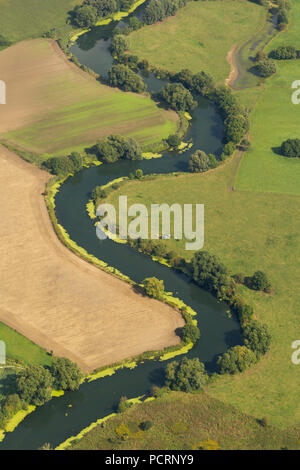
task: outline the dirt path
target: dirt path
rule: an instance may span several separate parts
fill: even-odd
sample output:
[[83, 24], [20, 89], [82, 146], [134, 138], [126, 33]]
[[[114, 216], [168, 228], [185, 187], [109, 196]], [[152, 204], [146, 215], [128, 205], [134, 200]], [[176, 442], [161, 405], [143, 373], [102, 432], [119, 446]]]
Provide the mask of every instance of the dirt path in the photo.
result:
[[234, 45], [230, 50], [227, 55], [226, 59], [229, 64], [230, 64], [231, 68], [231, 69], [230, 73], [228, 77], [225, 81], [225, 84], [232, 87], [234, 83], [238, 76], [238, 69], [236, 63], [235, 56], [238, 50], [238, 46]]
[[42, 194], [49, 175], [22, 160], [13, 153], [0, 146], [0, 204], [1, 226], [0, 265], [0, 320], [46, 349], [74, 360], [86, 371], [137, 355], [147, 350], [153, 350], [180, 343], [174, 331], [184, 325], [181, 315], [166, 305], [135, 293], [129, 285], [107, 274], [77, 257], [59, 242], [52, 228]]

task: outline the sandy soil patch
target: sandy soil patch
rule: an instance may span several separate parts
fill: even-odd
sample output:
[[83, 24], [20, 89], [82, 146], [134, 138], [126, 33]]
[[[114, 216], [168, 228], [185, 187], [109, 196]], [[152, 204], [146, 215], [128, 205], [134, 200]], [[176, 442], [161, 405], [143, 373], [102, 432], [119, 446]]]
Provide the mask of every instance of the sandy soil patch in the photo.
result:
[[49, 175], [28, 164], [4, 148], [0, 146], [0, 204], [1, 226], [0, 265], [0, 320], [48, 350], [53, 350], [56, 355], [63, 355], [74, 360], [86, 371], [136, 355], [145, 351], [159, 349], [180, 342], [174, 331], [184, 325], [181, 315], [171, 308], [159, 302], [137, 294], [125, 283], [107, 274], [78, 258], [60, 243], [52, 228], [42, 194]]

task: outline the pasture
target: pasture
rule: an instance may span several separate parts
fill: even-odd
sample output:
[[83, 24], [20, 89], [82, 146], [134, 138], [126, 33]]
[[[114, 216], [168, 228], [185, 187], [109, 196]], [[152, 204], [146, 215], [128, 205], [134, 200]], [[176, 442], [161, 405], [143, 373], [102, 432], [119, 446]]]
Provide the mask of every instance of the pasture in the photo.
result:
[[176, 16], [167, 18], [162, 22], [150, 26], [146, 26], [130, 35], [130, 51], [141, 58], [146, 59], [153, 65], [175, 72], [185, 68], [189, 69], [195, 73], [202, 70], [212, 75], [217, 82], [224, 83], [230, 72], [230, 66], [226, 59], [228, 53], [234, 45], [241, 46], [265, 25], [266, 17], [266, 9], [251, 2], [226, 0], [225, 1], [203, 2], [191, 2], [177, 12]]
[[[289, 138], [300, 138], [299, 122], [300, 114], [300, 105], [293, 104], [291, 98], [294, 91], [291, 87], [292, 83], [300, 78], [300, 59], [296, 60], [277, 61], [278, 71], [276, 75], [265, 81], [264, 90], [257, 103], [251, 116], [251, 126], [250, 135], [252, 146], [243, 159], [237, 177], [235, 185], [236, 190], [271, 192], [294, 194], [300, 194], [300, 158], [287, 158], [279, 154], [278, 150], [282, 142]], [[266, 49], [269, 51], [281, 45], [293, 45], [299, 48], [300, 44], [299, 37], [296, 33], [300, 20], [300, 6], [298, 2], [294, 2], [292, 13], [292, 22], [290, 28], [275, 38]]]
[[131, 93], [127, 93], [102, 85], [89, 75], [67, 60], [65, 56], [54, 41], [45, 39], [38, 39], [30, 41], [23, 41], [0, 52], [1, 79], [5, 81], [7, 86], [7, 105], [0, 107], [0, 137], [11, 144], [34, 154], [40, 154], [34, 158], [39, 163], [50, 155], [65, 155], [74, 150], [81, 151], [92, 145], [100, 138], [113, 133], [134, 137], [143, 145], [155, 144], [174, 132], [177, 127], [177, 116], [175, 112], [162, 110], [148, 97]]
[[73, 9], [76, 4], [80, 4], [82, 0], [0, 0], [0, 28], [1, 34], [4, 38], [13, 43], [25, 39], [31, 39], [41, 36], [55, 27], [57, 34], [70, 31], [72, 27], [66, 24], [68, 17], [68, 12]]
[[[213, 399], [208, 394], [188, 394], [180, 392], [174, 392], [170, 394], [166, 394], [154, 401], [136, 406], [119, 415], [115, 416], [105, 423], [105, 427], [97, 427], [91, 431], [78, 442], [73, 444], [73, 450], [111, 449], [118, 450], [147, 450], [190, 449], [197, 450], [201, 449], [244, 450], [299, 449], [298, 437], [300, 428], [281, 430], [272, 426], [265, 427], [256, 419], [241, 412], [232, 406]], [[139, 425], [144, 421], [150, 421], [153, 425], [148, 431], [141, 431]], [[124, 433], [128, 434], [122, 439]]]
[[[253, 305], [258, 319], [268, 324], [273, 338], [271, 351], [254, 367], [246, 373], [232, 377], [223, 377], [210, 386], [209, 393], [216, 398], [239, 407], [243, 412], [256, 416], [268, 415], [272, 423], [281, 427], [286, 427], [300, 421], [300, 406], [297, 398], [300, 384], [297, 367], [291, 363], [291, 344], [299, 335], [298, 307], [300, 300], [299, 292], [300, 222], [299, 197], [295, 195], [262, 193], [239, 191], [232, 192], [231, 183], [236, 161], [232, 159], [214, 171], [202, 175], [165, 176], [149, 181], [132, 181], [110, 195], [107, 201], [116, 205], [119, 194], [128, 195], [128, 205], [139, 202], [149, 206], [155, 203], [181, 204], [196, 203], [205, 205], [205, 242], [204, 249], [219, 256], [233, 274], [241, 272], [251, 276], [256, 270], [266, 271], [275, 290], [275, 295], [264, 294], [240, 287], [243, 297]], [[191, 257], [193, 252], [184, 250], [185, 240], [177, 241], [173, 240], [163, 241], [172, 249], [187, 258]]]

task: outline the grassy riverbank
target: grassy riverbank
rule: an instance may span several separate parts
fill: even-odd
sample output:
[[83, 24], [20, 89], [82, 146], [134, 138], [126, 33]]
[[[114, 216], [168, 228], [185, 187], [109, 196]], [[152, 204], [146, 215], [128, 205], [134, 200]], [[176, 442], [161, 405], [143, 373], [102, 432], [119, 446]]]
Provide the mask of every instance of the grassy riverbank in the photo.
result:
[[[177, 449], [183, 450], [204, 448], [211, 449], [256, 449], [299, 449], [299, 428], [284, 430], [284, 431], [272, 426], [263, 426], [260, 421], [239, 411], [235, 408], [212, 398], [206, 394], [186, 394], [178, 392], [173, 392], [164, 395], [160, 398], [134, 407], [121, 414], [116, 415], [100, 426], [95, 427], [79, 441], [73, 441], [73, 450], [137, 450], [149, 450], [156, 449], [160, 450]], [[144, 421], [150, 421], [152, 426], [148, 431], [141, 431], [139, 425]]]

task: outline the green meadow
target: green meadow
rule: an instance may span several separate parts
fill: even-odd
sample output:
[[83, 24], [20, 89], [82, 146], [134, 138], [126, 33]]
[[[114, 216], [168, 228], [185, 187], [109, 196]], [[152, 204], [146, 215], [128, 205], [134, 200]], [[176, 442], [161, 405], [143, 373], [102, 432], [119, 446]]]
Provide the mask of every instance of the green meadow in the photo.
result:
[[[74, 442], [73, 450], [104, 450], [108, 449], [127, 450], [150, 450], [154, 449], [161, 450], [216, 449], [227, 450], [252, 450], [299, 449], [299, 428], [282, 430], [272, 426], [263, 426], [260, 421], [239, 411], [230, 405], [225, 404], [205, 394], [187, 394], [179, 392], [164, 395], [152, 402], [136, 406], [108, 420], [103, 427], [98, 426], [91, 431], [78, 442]], [[150, 421], [152, 426], [148, 431], [141, 431], [139, 425], [146, 421]]]
[[0, 339], [5, 342], [6, 346], [6, 350], [7, 358], [15, 360], [19, 362], [32, 363], [30, 364], [51, 365], [51, 356], [48, 355], [45, 350], [41, 348], [14, 330], [10, 328], [4, 324], [0, 322]]
[[54, 28], [59, 32], [62, 32], [73, 29], [65, 23], [68, 17], [68, 12], [73, 9], [75, 5], [81, 3], [81, 0], [0, 0], [0, 32], [6, 39], [12, 42], [16, 42], [25, 39], [35, 38], [40, 36]]
[[130, 51], [142, 58], [146, 59], [152, 64], [171, 71], [178, 71], [186, 67], [195, 73], [202, 70], [212, 75], [216, 81], [224, 82], [230, 71], [230, 66], [225, 58], [234, 45], [241, 46], [264, 26], [266, 18], [266, 9], [253, 3], [242, 1], [224, 0], [226, 1], [202, 2], [191, 2], [177, 12], [176, 16], [168, 18], [161, 23], [146, 26], [130, 35]]
[[[266, 271], [275, 290], [274, 295], [268, 295], [241, 288], [241, 293], [254, 307], [259, 320], [268, 324], [273, 338], [271, 351], [254, 367], [246, 373], [232, 377], [224, 376], [209, 387], [209, 394], [225, 402], [239, 407], [243, 412], [258, 417], [267, 415], [273, 424], [282, 427], [290, 426], [300, 421], [300, 409], [298, 397], [300, 384], [298, 367], [291, 363], [291, 343], [299, 336], [296, 327], [299, 323], [299, 301], [300, 218], [299, 199], [296, 195], [236, 191], [232, 192], [230, 188], [236, 160], [232, 159], [214, 171], [202, 175], [165, 176], [149, 181], [130, 181], [120, 190], [112, 192], [107, 201], [117, 206], [118, 194], [127, 194], [129, 205], [136, 202], [143, 203], [148, 207], [154, 203], [182, 204], [191, 203], [203, 203], [205, 207], [205, 244], [204, 249], [219, 256], [233, 274], [240, 272], [250, 275], [257, 270]], [[194, 253], [185, 250], [185, 241], [172, 240], [164, 241], [169, 247], [188, 259]]]

